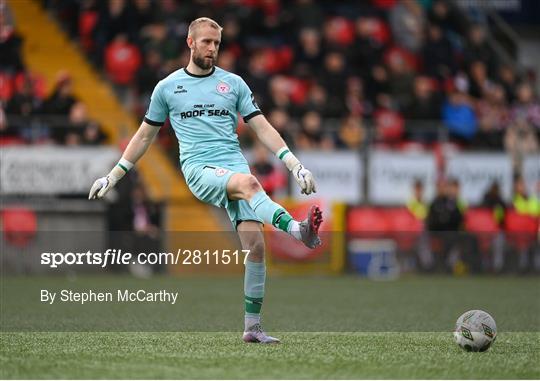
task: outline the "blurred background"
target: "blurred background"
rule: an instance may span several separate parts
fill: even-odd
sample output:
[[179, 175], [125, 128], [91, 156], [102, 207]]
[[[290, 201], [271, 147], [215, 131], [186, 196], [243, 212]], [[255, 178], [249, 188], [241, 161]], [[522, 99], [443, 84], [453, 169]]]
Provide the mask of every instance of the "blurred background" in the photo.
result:
[[[326, 1], [234, 0], [181, 1], [177, 0], [0, 0], [0, 63], [1, 237], [3, 275], [42, 273], [52, 271], [33, 260], [44, 250], [72, 251], [81, 246], [95, 250], [126, 245], [134, 250], [177, 251], [189, 235], [203, 241], [226, 242], [208, 237], [233, 230], [224, 212], [196, 201], [187, 188], [178, 166], [178, 143], [168, 122], [150, 151], [103, 202], [85, 199], [93, 180], [108, 173], [143, 117], [157, 81], [187, 64], [190, 55], [185, 42], [189, 21], [201, 16], [212, 17], [224, 27], [218, 66], [241, 75], [251, 88], [262, 111], [317, 180], [319, 192], [311, 199], [301, 196], [282, 164], [256, 142], [248, 127], [240, 122], [238, 136], [254, 173], [270, 195], [284, 203], [301, 219], [310, 203], [319, 202], [325, 211], [324, 246], [316, 251], [305, 250], [277, 233], [268, 233], [268, 261], [271, 274], [354, 274], [382, 280], [415, 273], [468, 274], [538, 274], [540, 270], [539, 226], [540, 208], [540, 105], [539, 101], [540, 3], [534, 0], [493, 1], [407, 0]], [[156, 272], [222, 272], [215, 267], [152, 266], [132, 269], [107, 269], [147, 277]]]

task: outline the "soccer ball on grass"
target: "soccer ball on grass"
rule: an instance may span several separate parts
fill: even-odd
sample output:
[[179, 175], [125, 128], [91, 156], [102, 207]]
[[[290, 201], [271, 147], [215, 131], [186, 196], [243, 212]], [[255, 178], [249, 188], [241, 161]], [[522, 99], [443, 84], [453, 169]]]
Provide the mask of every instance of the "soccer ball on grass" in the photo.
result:
[[454, 333], [454, 337], [457, 344], [466, 351], [481, 352], [487, 351], [496, 339], [497, 331], [495, 320], [486, 312], [481, 310], [471, 310], [461, 315], [457, 320]]

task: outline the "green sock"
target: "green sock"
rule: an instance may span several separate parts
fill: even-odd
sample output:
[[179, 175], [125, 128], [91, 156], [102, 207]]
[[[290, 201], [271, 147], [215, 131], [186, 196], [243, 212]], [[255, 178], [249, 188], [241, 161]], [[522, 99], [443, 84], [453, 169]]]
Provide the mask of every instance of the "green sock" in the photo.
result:
[[244, 292], [245, 298], [245, 329], [247, 330], [255, 324], [260, 322], [260, 316], [264, 294], [264, 289], [266, 274], [265, 262], [254, 262], [247, 260], [245, 266]]
[[270, 199], [264, 191], [260, 191], [253, 196], [249, 203], [255, 214], [265, 222], [270, 223], [275, 227], [285, 232], [289, 232], [289, 224], [293, 219], [291, 215], [281, 206]]

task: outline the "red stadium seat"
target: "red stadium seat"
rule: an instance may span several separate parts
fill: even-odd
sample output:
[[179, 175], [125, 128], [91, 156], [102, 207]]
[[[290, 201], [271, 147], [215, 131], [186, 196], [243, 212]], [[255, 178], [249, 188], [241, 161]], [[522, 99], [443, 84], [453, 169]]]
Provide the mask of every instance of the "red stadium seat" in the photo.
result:
[[505, 216], [505, 229], [507, 233], [508, 241], [517, 248], [521, 250], [524, 250], [530, 247], [536, 241], [538, 233], [539, 223], [539, 218], [518, 213], [514, 210], [509, 210]]
[[12, 77], [6, 74], [0, 73], [0, 101], [5, 101], [7, 102], [13, 96], [14, 90], [14, 86], [13, 82]]
[[80, 13], [78, 27], [80, 40], [82, 45], [86, 52], [90, 52], [94, 47], [94, 41], [92, 35], [99, 18], [99, 12], [91, 10], [87, 10]]
[[24, 145], [25, 143], [26, 142], [22, 139], [18, 137], [14, 136], [10, 136], [6, 137], [0, 137], [0, 146], [6, 147], [4, 146]]
[[494, 216], [493, 210], [486, 208], [470, 208], [465, 214], [465, 228], [468, 232], [472, 233], [477, 237], [480, 248], [483, 251], [489, 250], [495, 236], [500, 230]]
[[393, 208], [384, 210], [390, 229], [392, 237], [394, 238], [398, 246], [401, 250], [408, 251], [414, 249], [420, 236], [424, 229], [423, 221], [418, 219], [406, 208]]
[[115, 84], [126, 85], [132, 81], [141, 63], [141, 56], [139, 48], [135, 45], [126, 41], [119, 40], [115, 40], [108, 45], [105, 50], [105, 66], [110, 78]]
[[377, 138], [384, 142], [399, 142], [404, 134], [405, 123], [402, 115], [392, 110], [380, 109], [374, 112], [373, 116], [376, 128]]
[[32, 89], [34, 96], [40, 99], [44, 99], [46, 94], [46, 85], [44, 77], [35, 73], [29, 73], [31, 74], [21, 72], [16, 75], [14, 79], [14, 90], [18, 92], [23, 91], [25, 84], [28, 80], [31, 81]]
[[10, 207], [2, 210], [0, 214], [2, 222], [2, 228], [5, 242], [18, 247], [24, 247], [28, 245], [31, 240], [35, 237], [37, 229], [37, 216], [33, 210], [23, 207]]
[[498, 225], [494, 217], [494, 214], [492, 210], [487, 208], [472, 208], [467, 210], [465, 214], [465, 227], [467, 231], [474, 233], [485, 232], [490, 233], [494, 233], [500, 230]]
[[367, 207], [365, 208], [354, 208], [348, 213], [347, 222], [347, 228], [349, 232], [358, 234], [358, 235], [370, 237], [381, 237], [388, 236], [391, 229], [391, 227], [386, 216], [382, 210], [377, 208], [371, 208]]

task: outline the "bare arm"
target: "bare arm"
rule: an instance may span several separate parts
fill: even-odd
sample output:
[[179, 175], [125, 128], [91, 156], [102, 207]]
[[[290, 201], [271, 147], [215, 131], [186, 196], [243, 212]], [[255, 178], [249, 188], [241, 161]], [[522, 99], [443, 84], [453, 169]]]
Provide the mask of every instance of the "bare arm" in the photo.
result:
[[159, 128], [151, 125], [143, 121], [135, 134], [131, 139], [118, 164], [114, 166], [107, 176], [97, 179], [94, 183], [89, 194], [89, 199], [102, 198], [133, 166], [144, 154], [152, 143], [158, 132]]
[[142, 157], [149, 147], [155, 138], [159, 131], [159, 127], [153, 126], [143, 121], [135, 134], [131, 139], [122, 156], [126, 160], [134, 164]]
[[271, 151], [275, 154], [281, 149], [287, 145], [274, 127], [269, 123], [265, 117], [261, 114], [254, 117], [249, 120], [248, 124], [253, 130], [256, 134], [259, 140]]
[[251, 118], [248, 122], [249, 126], [253, 129], [260, 141], [282, 161], [292, 173], [295, 179], [301, 187], [303, 193], [308, 194], [316, 191], [316, 185], [311, 172], [304, 168], [300, 162], [292, 152], [291, 152], [282, 138], [275, 128], [269, 123], [265, 117], [261, 114]]

